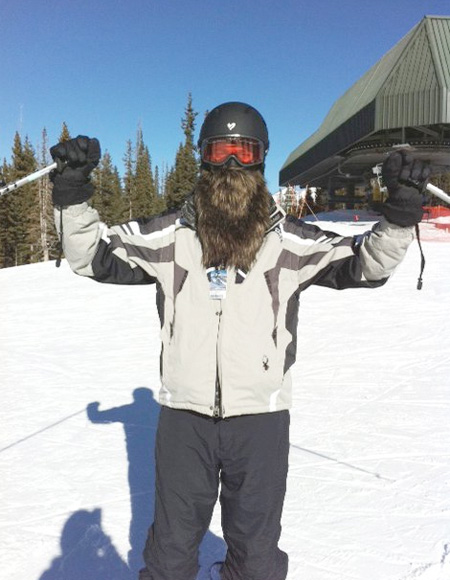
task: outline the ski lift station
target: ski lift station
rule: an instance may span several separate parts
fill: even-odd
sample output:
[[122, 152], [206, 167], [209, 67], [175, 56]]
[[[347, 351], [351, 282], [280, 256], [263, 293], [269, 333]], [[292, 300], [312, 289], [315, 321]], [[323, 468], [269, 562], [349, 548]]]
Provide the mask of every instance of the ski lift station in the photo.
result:
[[431, 162], [434, 174], [450, 171], [450, 16], [425, 16], [422, 20], [335, 102], [319, 128], [290, 154], [279, 173], [280, 186], [315, 186], [325, 189], [332, 200], [335, 191], [344, 189], [347, 195], [353, 196], [357, 186], [367, 186], [373, 176], [373, 168], [384, 160], [387, 154], [395, 148], [409, 147], [417, 157]]

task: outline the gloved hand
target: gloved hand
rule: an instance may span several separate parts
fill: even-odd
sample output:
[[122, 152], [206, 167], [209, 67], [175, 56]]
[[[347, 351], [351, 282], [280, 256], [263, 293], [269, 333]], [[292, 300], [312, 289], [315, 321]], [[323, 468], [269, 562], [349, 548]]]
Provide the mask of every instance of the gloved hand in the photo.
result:
[[85, 136], [79, 136], [74, 139], [60, 143], [50, 148], [50, 153], [52, 157], [57, 164], [57, 168], [53, 171], [50, 177], [53, 183], [53, 188], [52, 197], [54, 205], [62, 207], [73, 205], [86, 201], [94, 194], [94, 187], [90, 182], [89, 176], [92, 170], [98, 165], [101, 155], [101, 151], [99, 142], [96, 138], [91, 139]]
[[383, 164], [382, 169], [382, 180], [388, 190], [389, 196], [387, 200], [381, 207], [381, 212], [389, 222], [403, 227], [412, 226], [420, 222], [423, 216], [422, 201], [422, 192], [425, 188], [431, 172], [430, 165], [415, 158], [407, 150], [399, 150], [390, 154]]

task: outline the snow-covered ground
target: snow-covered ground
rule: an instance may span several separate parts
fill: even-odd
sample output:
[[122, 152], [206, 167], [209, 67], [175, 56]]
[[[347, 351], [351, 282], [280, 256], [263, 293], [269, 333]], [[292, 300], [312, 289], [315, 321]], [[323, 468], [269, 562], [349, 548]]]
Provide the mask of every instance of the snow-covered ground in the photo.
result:
[[[294, 370], [295, 403], [292, 415], [290, 466], [281, 545], [290, 555], [289, 580], [450, 580], [450, 232], [431, 223], [422, 225], [423, 246], [427, 262], [422, 291], [415, 290], [420, 267], [418, 245], [413, 244], [405, 260], [388, 284], [379, 289], [338, 292], [314, 287], [304, 293], [301, 301], [298, 362]], [[154, 308], [154, 287], [118, 287], [98, 284], [71, 274], [65, 261], [58, 270], [53, 262], [0, 270], [0, 470], [0, 579], [5, 580], [135, 580], [147, 528], [152, 520], [154, 466], [152, 455], [158, 412], [159, 325]], [[209, 565], [223, 556], [225, 549], [220, 530], [220, 514], [218, 508], [201, 550], [199, 580], [205, 580]], [[356, 234], [371, 224], [332, 214], [320, 225], [344, 233]]]

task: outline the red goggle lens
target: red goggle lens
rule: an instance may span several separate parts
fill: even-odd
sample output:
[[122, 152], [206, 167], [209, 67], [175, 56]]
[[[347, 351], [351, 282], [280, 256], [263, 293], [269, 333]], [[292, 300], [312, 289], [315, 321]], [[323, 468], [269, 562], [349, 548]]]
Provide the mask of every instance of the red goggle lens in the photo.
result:
[[234, 157], [240, 165], [249, 166], [263, 163], [265, 153], [264, 144], [260, 141], [256, 139], [236, 137], [231, 138], [222, 138], [207, 140], [203, 143], [201, 153], [203, 161], [215, 165], [223, 165], [230, 157]]

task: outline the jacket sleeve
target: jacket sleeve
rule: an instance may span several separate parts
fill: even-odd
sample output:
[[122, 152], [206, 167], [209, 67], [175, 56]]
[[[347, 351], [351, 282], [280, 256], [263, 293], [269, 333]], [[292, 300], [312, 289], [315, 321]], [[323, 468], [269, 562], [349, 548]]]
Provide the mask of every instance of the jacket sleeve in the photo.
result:
[[170, 216], [150, 218], [146, 220], [137, 220], [121, 225], [110, 227], [100, 221], [98, 212], [86, 203], [63, 208], [61, 216], [60, 210], [55, 208], [55, 222], [58, 232], [62, 237], [64, 254], [72, 269], [77, 274], [90, 277], [101, 282], [120, 284], [147, 284], [156, 282], [158, 275], [158, 263], [170, 261], [174, 245], [169, 242], [170, 234], [174, 229], [175, 220]]
[[410, 244], [414, 240], [413, 227], [402, 227], [389, 223], [384, 219], [375, 225], [373, 229], [360, 236], [355, 236], [351, 242], [351, 256], [335, 259], [331, 257], [329, 265], [318, 277], [315, 283], [319, 285], [339, 289], [359, 287], [374, 288], [383, 285], [394, 272], [403, 259]]
[[384, 219], [365, 235], [360, 243], [357, 238], [355, 247], [361, 262], [362, 273], [367, 281], [373, 281], [388, 278], [402, 261], [410, 244], [414, 239], [414, 227], [402, 227], [391, 223]]
[[362, 287], [372, 288], [383, 285], [403, 259], [410, 244], [414, 238], [414, 227], [401, 227], [390, 223], [383, 219], [371, 230], [359, 236], [349, 237], [342, 236], [334, 232], [325, 231], [309, 223], [291, 221], [286, 223], [286, 228], [291, 240], [295, 237], [299, 238], [297, 244], [291, 246], [303, 247], [302, 255], [298, 263], [299, 281], [301, 290], [313, 284], [339, 289]]

